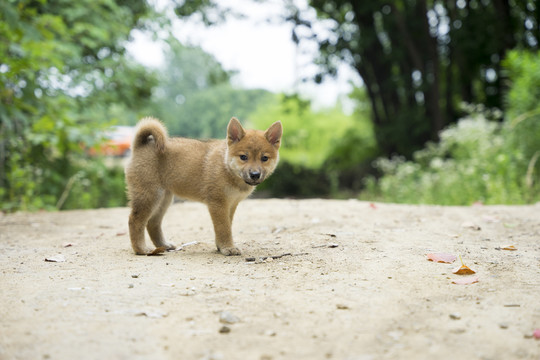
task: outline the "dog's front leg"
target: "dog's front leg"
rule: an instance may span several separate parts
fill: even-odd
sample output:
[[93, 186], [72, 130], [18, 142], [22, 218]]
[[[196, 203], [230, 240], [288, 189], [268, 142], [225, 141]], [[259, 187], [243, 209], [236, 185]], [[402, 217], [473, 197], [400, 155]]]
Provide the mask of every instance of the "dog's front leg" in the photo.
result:
[[213, 222], [215, 233], [215, 239], [217, 248], [222, 254], [227, 256], [232, 255], [240, 255], [241, 253], [239, 249], [234, 244], [232, 237], [232, 220], [230, 207], [226, 203], [218, 202], [208, 204], [208, 208]]

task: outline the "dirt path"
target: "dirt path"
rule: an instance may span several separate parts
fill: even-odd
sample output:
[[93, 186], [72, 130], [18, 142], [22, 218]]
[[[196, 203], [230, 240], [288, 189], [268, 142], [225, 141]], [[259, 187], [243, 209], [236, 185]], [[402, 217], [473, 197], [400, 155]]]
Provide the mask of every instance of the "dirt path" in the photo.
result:
[[[237, 244], [243, 251], [242, 257], [225, 257], [215, 252], [211, 222], [204, 205], [186, 202], [173, 205], [165, 219], [165, 234], [177, 245], [196, 242], [179, 251], [151, 257], [136, 256], [131, 252], [127, 231], [128, 208], [116, 209], [4, 215], [0, 217], [0, 359], [304, 359], [540, 359], [540, 341], [531, 336], [540, 325], [540, 205], [517, 207], [500, 206], [440, 207], [376, 204], [354, 201], [304, 200], [248, 200], [240, 204], [233, 228]], [[461, 277], [451, 272], [461, 261], [452, 264], [432, 263], [425, 258], [429, 252], [446, 252], [462, 256], [464, 263], [477, 271], [479, 282], [471, 285], [456, 285], [451, 282]], [[43, 261], [58, 254], [64, 255], [65, 262]], [[261, 256], [292, 254], [261, 262]], [[499, 250], [502, 245], [514, 245], [518, 251]], [[246, 257], [258, 259], [248, 263]]]

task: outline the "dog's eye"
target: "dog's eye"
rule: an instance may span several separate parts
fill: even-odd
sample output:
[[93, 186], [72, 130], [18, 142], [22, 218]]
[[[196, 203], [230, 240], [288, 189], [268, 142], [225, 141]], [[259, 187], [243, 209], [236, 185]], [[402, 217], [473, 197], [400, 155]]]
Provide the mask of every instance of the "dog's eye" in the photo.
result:
[[246, 155], [240, 155], [240, 159], [243, 161], [247, 161], [248, 160], [248, 156]]
[[262, 162], [265, 162], [269, 160], [268, 156], [262, 156], [261, 159]]

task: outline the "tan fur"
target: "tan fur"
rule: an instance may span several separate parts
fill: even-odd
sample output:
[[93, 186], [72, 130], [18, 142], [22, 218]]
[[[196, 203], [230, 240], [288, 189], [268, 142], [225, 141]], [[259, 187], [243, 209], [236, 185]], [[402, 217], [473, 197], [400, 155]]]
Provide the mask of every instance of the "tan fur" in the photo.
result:
[[174, 194], [181, 198], [202, 202], [207, 205], [214, 225], [216, 246], [223, 255], [239, 255], [240, 251], [234, 244], [231, 231], [232, 220], [238, 203], [250, 195], [256, 186], [273, 172], [278, 162], [282, 127], [281, 122], [276, 122], [265, 131], [244, 129], [235, 117], [230, 120], [227, 130], [227, 139], [203, 141], [183, 138], [169, 138], [165, 126], [154, 118], [144, 118], [138, 124], [132, 147], [132, 158], [126, 169], [126, 179], [128, 195], [132, 209], [129, 219], [129, 228], [132, 247], [136, 254], [149, 254], [152, 250], [146, 246], [144, 231], [146, 227], [154, 246], [172, 249], [176, 247], [165, 240], [161, 227], [162, 219], [172, 200]]

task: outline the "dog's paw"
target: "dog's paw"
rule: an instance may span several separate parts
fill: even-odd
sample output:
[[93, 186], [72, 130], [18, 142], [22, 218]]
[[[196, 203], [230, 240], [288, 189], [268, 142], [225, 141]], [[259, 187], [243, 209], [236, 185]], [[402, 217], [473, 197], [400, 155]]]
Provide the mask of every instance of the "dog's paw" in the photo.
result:
[[147, 255], [153, 252], [154, 250], [150, 248], [146, 247], [142, 248], [133, 249], [136, 255]]
[[162, 245], [162, 247], [163, 247], [168, 251], [173, 251], [177, 249], [176, 245], [167, 242]]
[[238, 248], [234, 247], [225, 247], [219, 249], [220, 253], [226, 256], [239, 255], [241, 255], [241, 251]]

